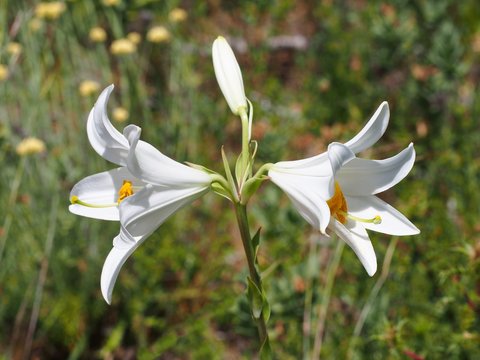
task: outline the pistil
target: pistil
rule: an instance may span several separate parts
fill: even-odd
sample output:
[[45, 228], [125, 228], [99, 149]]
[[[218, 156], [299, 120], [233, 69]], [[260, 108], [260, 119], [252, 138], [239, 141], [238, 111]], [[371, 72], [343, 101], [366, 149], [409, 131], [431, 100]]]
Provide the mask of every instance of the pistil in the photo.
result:
[[134, 194], [134, 188], [135, 188], [130, 180], [124, 180], [123, 183], [118, 192], [118, 199], [116, 203], [96, 204], [89, 203], [79, 199], [78, 196], [74, 195], [70, 198], [71, 203], [80, 205], [92, 208], [104, 208], [115, 207], [119, 205], [125, 198]]
[[361, 222], [366, 223], [381, 224], [382, 220], [380, 216], [378, 215], [370, 219], [361, 218], [348, 213], [348, 209], [346, 200], [344, 195], [338, 183], [339, 182], [335, 182], [335, 190], [334, 194], [331, 199], [328, 200], [327, 203], [330, 209], [331, 215], [332, 217], [336, 217], [342, 224], [346, 223], [348, 218], [352, 220]]

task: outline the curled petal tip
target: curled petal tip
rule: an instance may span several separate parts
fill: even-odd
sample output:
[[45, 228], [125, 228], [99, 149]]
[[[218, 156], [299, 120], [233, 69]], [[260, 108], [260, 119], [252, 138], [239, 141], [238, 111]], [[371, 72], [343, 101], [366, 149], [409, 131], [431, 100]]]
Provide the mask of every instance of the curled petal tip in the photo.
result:
[[376, 260], [373, 262], [365, 263], [363, 264], [366, 271], [369, 276], [372, 277], [374, 276], [377, 270], [377, 265]]

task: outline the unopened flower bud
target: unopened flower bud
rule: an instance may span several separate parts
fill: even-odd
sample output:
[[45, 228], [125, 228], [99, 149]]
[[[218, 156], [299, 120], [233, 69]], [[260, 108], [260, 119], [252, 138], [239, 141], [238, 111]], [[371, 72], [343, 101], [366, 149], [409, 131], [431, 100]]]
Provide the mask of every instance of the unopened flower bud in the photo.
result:
[[241, 111], [247, 109], [247, 103], [244, 89], [242, 76], [240, 68], [233, 52], [227, 41], [222, 37], [220, 36], [213, 42], [212, 53], [214, 68], [217, 81], [226, 100], [231, 110], [235, 115], [239, 115]]

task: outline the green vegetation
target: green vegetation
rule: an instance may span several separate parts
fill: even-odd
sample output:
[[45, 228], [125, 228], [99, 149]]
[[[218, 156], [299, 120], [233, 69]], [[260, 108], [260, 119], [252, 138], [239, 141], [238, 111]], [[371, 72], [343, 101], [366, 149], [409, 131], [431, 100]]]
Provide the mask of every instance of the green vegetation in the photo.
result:
[[[102, 265], [119, 224], [82, 218], [68, 213], [70, 188], [80, 179], [110, 166], [90, 148], [85, 129], [86, 118], [101, 89], [114, 82], [116, 87], [110, 102], [110, 116], [120, 130], [129, 122], [143, 127], [142, 137], [174, 159], [202, 164], [221, 172], [221, 144], [228, 153], [240, 153], [240, 122], [231, 114], [215, 80], [210, 54], [211, 44], [219, 34], [228, 37], [242, 68], [246, 92], [255, 108], [253, 138], [259, 141], [258, 163], [300, 158], [322, 152], [331, 141], [345, 141], [357, 132], [384, 99], [390, 103], [391, 119], [386, 135], [365, 157], [386, 158], [414, 142], [418, 159], [410, 175], [393, 190], [382, 195], [421, 229], [420, 236], [398, 238], [371, 233], [380, 268], [373, 278], [368, 277], [354, 253], [335, 238], [322, 238], [298, 215], [284, 194], [271, 183], [265, 183], [248, 207], [252, 231], [262, 226], [262, 241], [258, 258], [271, 307], [270, 340], [277, 359], [299, 359], [321, 345], [322, 359], [480, 359], [480, 82], [480, 20], [477, 0], [311, 1], [228, 1], [189, 2], [142, 0], [66, 1], [53, 10], [36, 6], [38, 1], [4, 1], [0, 6], [0, 187], [0, 330], [0, 358], [91, 359], [223, 359], [252, 358], [258, 349], [257, 331], [251, 320], [246, 293], [246, 261], [230, 203], [211, 193], [171, 218], [135, 252], [119, 276], [110, 307], [101, 298], [99, 281]], [[19, 154], [18, 144], [28, 136], [43, 140], [46, 150], [36, 154]], [[129, 38], [131, 43], [112, 46], [115, 39]], [[146, 35], [157, 24], [165, 29]], [[187, 13], [171, 11], [181, 6]]]

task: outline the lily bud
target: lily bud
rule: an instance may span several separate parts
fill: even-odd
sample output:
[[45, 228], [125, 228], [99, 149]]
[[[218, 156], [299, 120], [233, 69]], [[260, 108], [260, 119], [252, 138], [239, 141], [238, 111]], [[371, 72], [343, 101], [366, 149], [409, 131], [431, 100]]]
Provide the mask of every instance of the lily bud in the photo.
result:
[[240, 68], [233, 52], [227, 41], [223, 37], [219, 36], [214, 42], [212, 48], [212, 54], [214, 67], [216, 78], [223, 94], [231, 110], [235, 115], [239, 115], [242, 109], [247, 110], [247, 102], [244, 90], [242, 75]]

